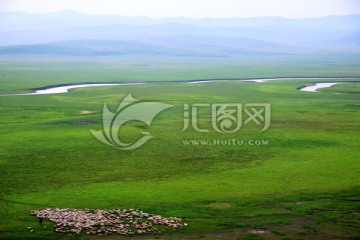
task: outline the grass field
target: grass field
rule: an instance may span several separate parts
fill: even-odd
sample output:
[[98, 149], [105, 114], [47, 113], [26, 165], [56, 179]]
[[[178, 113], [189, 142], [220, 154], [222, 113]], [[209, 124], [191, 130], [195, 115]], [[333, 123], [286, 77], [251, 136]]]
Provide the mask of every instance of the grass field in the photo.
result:
[[[24, 96], [0, 96], [0, 103], [0, 239], [96, 239], [100, 237], [72, 236], [53, 232], [50, 222], [44, 224], [50, 227], [45, 229], [29, 214], [30, 210], [48, 207], [75, 208], [135, 208], [165, 216], [185, 217], [189, 226], [178, 232], [131, 238], [186, 239], [360, 239], [360, 157], [360, 82], [336, 85], [316, 93], [301, 92], [296, 89], [320, 80], [281, 80], [258, 83], [236, 81], [232, 82], [197, 84], [169, 83], [168, 81], [214, 78], [256, 77], [359, 76], [360, 56], [245, 56], [239, 59], [221, 58], [208, 59], [164, 58], [147, 59], [123, 58], [0, 58], [0, 94], [29, 92], [33, 88], [65, 83], [98, 82], [159, 81], [159, 84], [74, 89], [65, 94]], [[198, 103], [258, 103], [271, 103], [272, 109], [271, 128], [261, 133], [256, 125], [247, 125], [234, 134], [221, 134], [212, 130], [208, 133], [199, 133], [193, 130], [181, 131], [183, 124], [183, 105]], [[102, 144], [91, 135], [90, 129], [98, 130], [102, 128], [102, 108], [105, 101], [114, 112], [122, 98], [130, 93], [139, 100], [160, 102], [175, 105], [157, 116], [150, 128], [138, 123], [127, 124], [122, 130], [122, 136], [137, 140], [141, 129], [149, 130], [155, 137], [142, 147], [132, 151], [121, 151]], [[183, 139], [215, 139], [266, 140], [268, 145], [217, 146], [183, 145]], [[211, 129], [210, 112], [205, 110], [201, 113], [200, 126]], [[119, 236], [111, 236], [103, 239], [126, 239]], [[27, 227], [32, 227], [36, 232], [30, 233]]]

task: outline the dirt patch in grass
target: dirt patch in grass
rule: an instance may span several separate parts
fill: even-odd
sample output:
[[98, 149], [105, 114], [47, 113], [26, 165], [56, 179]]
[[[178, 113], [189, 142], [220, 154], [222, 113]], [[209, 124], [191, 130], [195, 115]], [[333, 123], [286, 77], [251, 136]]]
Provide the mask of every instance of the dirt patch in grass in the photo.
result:
[[56, 124], [62, 124], [77, 125], [87, 125], [94, 124], [98, 123], [96, 121], [84, 120], [74, 120], [72, 121], [68, 121], [56, 122]]
[[265, 229], [249, 229], [248, 231], [249, 233], [258, 234], [265, 234], [271, 232], [269, 230]]
[[81, 115], [86, 115], [91, 114], [97, 112], [95, 111], [83, 110], [79, 112]]
[[205, 205], [205, 206], [213, 208], [217, 208], [221, 209], [228, 208], [232, 207], [232, 204], [228, 203], [218, 202], [213, 202], [215, 203], [210, 203]]

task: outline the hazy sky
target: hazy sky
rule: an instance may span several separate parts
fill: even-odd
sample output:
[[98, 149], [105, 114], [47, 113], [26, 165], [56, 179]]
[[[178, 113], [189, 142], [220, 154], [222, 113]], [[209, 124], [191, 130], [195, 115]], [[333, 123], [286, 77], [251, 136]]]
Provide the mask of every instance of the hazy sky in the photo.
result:
[[38, 13], [51, 12], [65, 10], [72, 10], [87, 13], [100, 15], [105, 14], [115, 14], [127, 16], [144, 16], [157, 18], [168, 17], [190, 17], [194, 18], [213, 17], [219, 18], [234, 17], [275, 16], [280, 16], [290, 18], [307, 18], [334, 15], [360, 14], [360, 0], [0, 0], [0, 11], [20, 11], [32, 13]]

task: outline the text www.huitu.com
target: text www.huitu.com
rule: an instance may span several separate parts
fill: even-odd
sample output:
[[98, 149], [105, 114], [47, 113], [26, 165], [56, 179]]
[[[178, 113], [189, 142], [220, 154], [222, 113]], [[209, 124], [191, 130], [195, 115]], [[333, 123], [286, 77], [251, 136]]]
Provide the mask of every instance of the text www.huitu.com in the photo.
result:
[[214, 139], [210, 140], [200, 139], [182, 139], [182, 144], [186, 146], [268, 146], [270, 141], [266, 140], [251, 140], [231, 139]]

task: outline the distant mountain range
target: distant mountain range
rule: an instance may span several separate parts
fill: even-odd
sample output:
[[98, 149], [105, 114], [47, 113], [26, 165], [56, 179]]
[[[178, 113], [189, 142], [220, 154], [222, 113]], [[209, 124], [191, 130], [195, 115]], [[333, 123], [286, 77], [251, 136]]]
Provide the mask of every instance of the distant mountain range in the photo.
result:
[[312, 19], [288, 19], [277, 17], [240, 18], [216, 19], [194, 19], [184, 18], [154, 19], [142, 17], [127, 17], [112, 15], [97, 16], [69, 11], [41, 14], [29, 14], [18, 12], [0, 13], [0, 55], [22, 54], [29, 55], [103, 56], [120, 55], [164, 55], [187, 56], [234, 56], [244, 54], [318, 54], [327, 53], [360, 54], [360, 16], [356, 15], [342, 16], [334, 16]]

